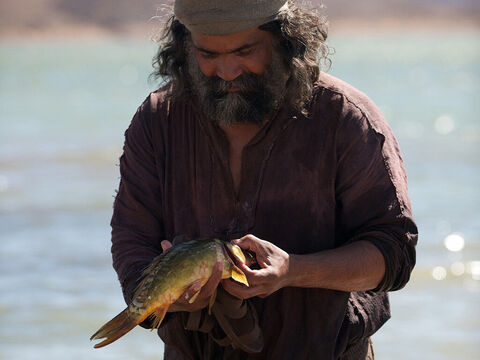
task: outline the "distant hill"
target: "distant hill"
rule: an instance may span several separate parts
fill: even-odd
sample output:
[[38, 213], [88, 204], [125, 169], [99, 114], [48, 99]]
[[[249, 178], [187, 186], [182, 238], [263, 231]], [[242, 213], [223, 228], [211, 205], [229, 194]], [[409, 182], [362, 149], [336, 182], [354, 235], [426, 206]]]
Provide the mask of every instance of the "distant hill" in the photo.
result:
[[328, 14], [334, 17], [341, 17], [354, 18], [358, 17], [365, 18], [375, 18], [379, 16], [383, 16], [396, 17], [396, 16], [405, 17], [411, 16], [418, 17], [456, 17], [465, 16], [478, 17], [480, 13], [480, 1], [476, 0], [382, 0], [363, 0], [359, 1], [341, 0], [325, 0], [324, 3], [326, 5]]
[[[19, 1], [9, 0], [0, 0], [0, 34], [16, 32], [20, 33], [39, 32], [65, 28], [90, 28], [110, 32], [129, 32], [132, 28], [146, 26], [151, 17], [163, 13], [157, 9], [164, 7], [165, 2], [150, 0], [131, 1], [121, 0], [26, 0]], [[364, 0], [360, 1], [342, 0], [325, 0], [326, 13], [332, 22], [337, 20], [374, 21], [389, 18], [402, 19], [417, 18], [425, 18], [455, 21], [456, 19], [468, 21], [472, 23], [480, 24], [480, 0]], [[310, 1], [314, 6], [318, 6], [322, 1]]]

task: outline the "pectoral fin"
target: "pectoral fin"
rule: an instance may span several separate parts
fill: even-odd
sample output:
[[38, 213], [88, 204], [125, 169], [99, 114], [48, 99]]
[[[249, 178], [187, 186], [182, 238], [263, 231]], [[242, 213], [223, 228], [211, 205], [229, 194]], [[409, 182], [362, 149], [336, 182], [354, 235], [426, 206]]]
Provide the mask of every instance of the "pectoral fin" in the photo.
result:
[[235, 258], [237, 262], [244, 263], [246, 263], [246, 259], [244, 253], [243, 253], [241, 248], [237, 245], [230, 243], [226, 242], [225, 245], [229, 252], [231, 256]]
[[231, 273], [231, 278], [234, 280], [247, 286], [249, 286], [249, 284], [245, 275], [241, 269], [236, 266], [237, 265], [232, 264]]
[[153, 313], [154, 317], [152, 330], [154, 329], [158, 329], [160, 325], [164, 318], [167, 311], [168, 307], [164, 307], [166, 308], [159, 308]]
[[194, 303], [198, 296], [201, 291], [201, 287], [200, 290], [199, 290], [190, 298], [188, 302], [190, 303], [188, 304], [190, 304]]

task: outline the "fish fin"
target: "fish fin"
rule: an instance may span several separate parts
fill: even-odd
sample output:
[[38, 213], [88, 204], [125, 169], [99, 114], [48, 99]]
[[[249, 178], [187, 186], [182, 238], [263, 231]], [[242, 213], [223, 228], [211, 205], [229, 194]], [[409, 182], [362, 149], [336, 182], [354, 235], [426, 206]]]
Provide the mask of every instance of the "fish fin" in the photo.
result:
[[138, 319], [131, 317], [130, 313], [128, 307], [115, 317], [100, 328], [95, 334], [91, 336], [90, 340], [99, 339], [105, 338], [105, 340], [95, 345], [94, 344], [94, 348], [99, 348], [107, 345], [113, 342], [131, 330], [139, 323]]
[[153, 314], [154, 318], [153, 323], [152, 330], [154, 329], [158, 329], [160, 326], [167, 312], [168, 308], [169, 307], [166, 307], [162, 308], [157, 308]]
[[201, 287], [188, 301], [190, 305], [191, 304], [194, 303], [198, 296], [201, 291]]
[[232, 261], [233, 263], [233, 259], [241, 263], [246, 263], [246, 259], [244, 254], [242, 250], [238, 245], [230, 243], [231, 242], [227, 242], [225, 243], [224, 243], [228, 253], [229, 257]]
[[139, 281], [134, 293], [134, 298], [140, 293], [140, 289], [142, 289], [149, 285], [153, 280], [155, 276], [161, 268], [171, 260], [178, 256], [178, 249], [183, 245], [188, 243], [182, 243], [184, 244], [175, 245], [171, 250], [165, 251], [158, 255], [142, 270], [138, 279]]
[[143, 276], [147, 276], [149, 274], [163, 261], [165, 257], [165, 253], [162, 253], [154, 258], [150, 264], [146, 266], [142, 273]]
[[211, 315], [211, 311], [215, 301], [217, 293], [217, 288], [215, 288], [214, 291], [211, 296], [209, 300], [208, 314]]
[[135, 289], [134, 294], [134, 298], [139, 294], [141, 290], [147, 286], [153, 281], [156, 270], [158, 271], [157, 267], [160, 268], [162, 262], [166, 261], [167, 256], [168, 252], [159, 255], [153, 259], [151, 263], [144, 268], [139, 277], [139, 281]]
[[245, 275], [241, 269], [236, 266], [237, 265], [232, 264], [231, 267], [231, 278], [234, 280], [247, 286], [249, 286], [247, 279]]

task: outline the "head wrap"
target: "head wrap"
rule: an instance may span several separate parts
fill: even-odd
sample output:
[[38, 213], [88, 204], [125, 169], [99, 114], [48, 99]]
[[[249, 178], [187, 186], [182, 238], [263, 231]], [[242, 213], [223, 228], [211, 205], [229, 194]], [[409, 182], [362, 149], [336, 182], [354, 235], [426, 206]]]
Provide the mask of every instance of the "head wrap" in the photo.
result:
[[189, 30], [194, 33], [209, 35], [228, 35], [262, 25], [275, 19], [280, 12], [287, 10], [287, 0], [175, 0], [174, 9], [174, 14], [179, 21]]

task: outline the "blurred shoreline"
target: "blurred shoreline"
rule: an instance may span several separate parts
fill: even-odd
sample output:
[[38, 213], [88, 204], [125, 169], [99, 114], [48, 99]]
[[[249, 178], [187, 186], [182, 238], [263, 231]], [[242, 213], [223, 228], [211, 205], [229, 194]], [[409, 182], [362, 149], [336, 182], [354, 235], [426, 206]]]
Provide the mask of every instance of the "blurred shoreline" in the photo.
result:
[[[165, 22], [173, 12], [173, 0], [143, 0], [135, 2], [124, 0], [104, 0], [100, 1], [90, 0], [24, 0], [20, 2], [0, 0], [0, 40], [37, 40], [35, 39], [84, 40], [118, 38], [148, 38], [159, 33]], [[327, 17], [331, 25], [330, 35], [361, 32], [370, 34], [402, 31], [410, 33], [421, 32], [450, 31], [480, 29], [480, 3], [475, 0], [401, 0], [387, 2], [383, 0], [364, 0], [360, 2], [354, 2], [347, 0], [294, 0], [298, 6]]]
[[[21, 41], [43, 41], [47, 40], [58, 41], [91, 41], [121, 37], [136, 39], [141, 38], [154, 39], [160, 34], [163, 27], [164, 21], [160, 20], [154, 20], [141, 24], [129, 24], [115, 29], [90, 23], [80, 24], [57, 24], [47, 27], [16, 26], [0, 28], [0, 42]], [[471, 30], [480, 30], [480, 21], [467, 17], [458, 17], [446, 19], [442, 18], [408, 17], [387, 18], [383, 17], [378, 19], [340, 18], [329, 18], [329, 35], [356, 33], [375, 34], [382, 34], [386, 32], [425, 33], [441, 31], [453, 32]]]

